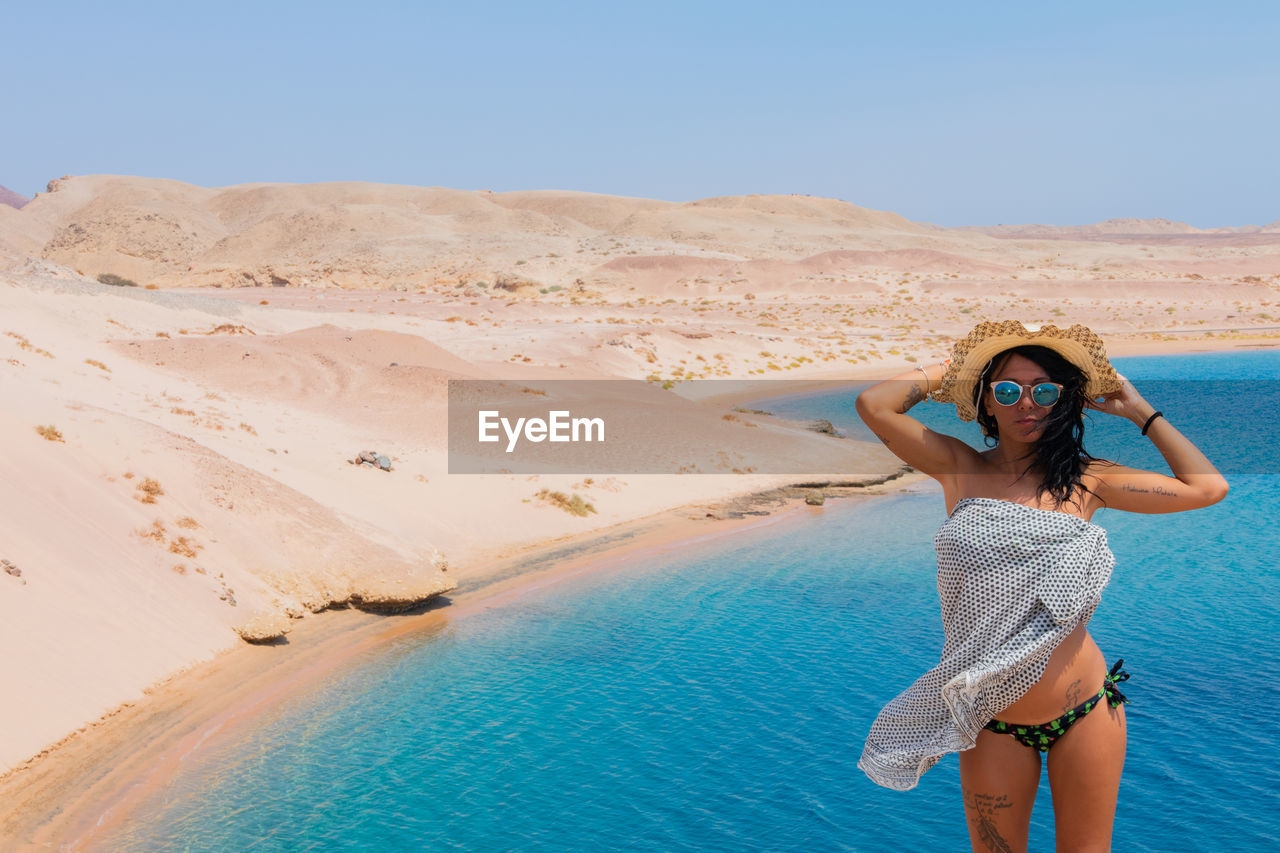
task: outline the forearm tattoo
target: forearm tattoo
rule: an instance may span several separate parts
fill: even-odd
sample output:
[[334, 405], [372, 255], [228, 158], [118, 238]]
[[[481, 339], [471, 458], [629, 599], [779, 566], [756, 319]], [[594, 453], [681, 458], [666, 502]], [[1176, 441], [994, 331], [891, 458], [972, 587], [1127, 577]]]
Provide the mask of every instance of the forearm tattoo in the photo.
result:
[[971, 822], [984, 849], [993, 853], [1012, 853], [1013, 847], [999, 832], [995, 818], [999, 811], [1013, 807], [1007, 795], [998, 795], [980, 794], [963, 789], [966, 804], [969, 808]]
[[912, 407], [925, 399], [926, 394], [918, 383], [913, 383], [908, 391], [901, 413], [904, 413]]

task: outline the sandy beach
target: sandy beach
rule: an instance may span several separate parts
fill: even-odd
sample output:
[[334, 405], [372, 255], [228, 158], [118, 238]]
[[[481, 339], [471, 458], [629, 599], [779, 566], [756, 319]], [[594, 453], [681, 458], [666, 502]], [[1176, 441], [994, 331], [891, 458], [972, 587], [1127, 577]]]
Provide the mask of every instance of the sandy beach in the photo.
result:
[[[258, 185], [213, 189], [139, 177], [66, 177], [19, 210], [0, 205], [0, 372], [10, 404], [0, 414], [3, 460], [0, 637], [23, 652], [6, 660], [6, 682], [23, 685], [0, 710], [0, 836], [12, 846], [74, 843], [88, 847], [188, 754], [259, 715], [352, 658], [397, 636], [426, 632], [540, 585], [822, 509], [804, 497], [873, 494], [917, 482], [884, 450], [751, 410], [751, 400], [889, 376], [945, 356], [951, 342], [982, 318], [1091, 325], [1116, 356], [1280, 345], [1280, 229], [1178, 229], [1155, 219], [1077, 228], [945, 229], [831, 200], [797, 196], [751, 196], [676, 203], [575, 193], [490, 193], [363, 184]], [[536, 386], [554, 380], [642, 380], [669, 393], [632, 405], [655, 425], [603, 466], [644, 459], [652, 473], [449, 474], [448, 381], [454, 378]], [[357, 465], [361, 451], [388, 460]]]

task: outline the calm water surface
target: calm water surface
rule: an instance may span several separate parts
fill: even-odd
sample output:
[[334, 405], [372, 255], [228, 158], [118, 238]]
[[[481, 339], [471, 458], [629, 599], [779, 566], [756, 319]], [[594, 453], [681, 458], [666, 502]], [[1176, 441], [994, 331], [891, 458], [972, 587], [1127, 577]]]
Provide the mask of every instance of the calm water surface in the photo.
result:
[[[251, 731], [198, 755], [107, 845], [114, 849], [267, 850], [348, 849], [564, 850], [943, 851], [967, 849], [955, 757], [945, 759], [910, 793], [881, 790], [854, 767], [868, 728], [880, 707], [937, 660], [940, 644], [931, 537], [944, 516], [940, 492], [928, 488], [889, 498], [833, 503], [813, 519], [789, 520], [662, 559], [635, 561], [622, 570], [578, 579], [380, 649], [272, 713]], [[1279, 772], [1274, 720], [1280, 674], [1277, 508], [1280, 488], [1275, 435], [1280, 358], [1270, 352], [1116, 361], [1145, 394], [1206, 449], [1233, 482], [1231, 496], [1217, 507], [1167, 517], [1101, 511], [1093, 520], [1108, 529], [1118, 568], [1090, 629], [1108, 657], [1126, 659], [1130, 741], [1115, 830], [1116, 850], [1275, 850], [1280, 843]], [[1130, 424], [1099, 416], [1090, 426], [1091, 451], [1130, 464], [1161, 468], [1162, 462]], [[803, 417], [826, 417], [853, 433], [860, 429], [848, 394], [774, 400], [763, 407]], [[1032, 850], [1052, 850], [1052, 815], [1046, 780], [1033, 817]], [[950, 407], [926, 405], [915, 410], [939, 426], [956, 424]]]

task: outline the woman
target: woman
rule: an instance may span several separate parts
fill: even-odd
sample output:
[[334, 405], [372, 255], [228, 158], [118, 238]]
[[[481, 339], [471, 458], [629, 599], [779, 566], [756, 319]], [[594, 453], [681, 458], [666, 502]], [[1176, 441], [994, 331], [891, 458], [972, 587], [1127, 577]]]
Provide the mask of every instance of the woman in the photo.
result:
[[[963, 801], [973, 849], [994, 851], [1025, 850], [1044, 752], [1053, 796], [1058, 850], [1108, 850], [1126, 741], [1119, 663], [1110, 670], [1086, 628], [1115, 563], [1102, 529], [1088, 521], [1099, 507], [1150, 514], [1202, 508], [1224, 499], [1228, 485], [1200, 451], [1114, 371], [1097, 336], [1084, 326], [1029, 328], [1011, 321], [981, 323], [955, 347], [948, 363], [919, 368], [865, 390], [856, 401], [859, 415], [893, 454], [940, 482], [949, 516], [936, 536], [944, 634], [942, 661], [886, 706], [874, 723], [859, 765], [876, 783], [905, 791], [944, 754], [959, 751]], [[1174, 476], [1130, 468], [1089, 456], [1082, 447], [1084, 408], [1129, 418], [1161, 451]], [[989, 448], [982, 453], [954, 438], [931, 431], [906, 413], [927, 396], [955, 404], [961, 420], [978, 420]]]

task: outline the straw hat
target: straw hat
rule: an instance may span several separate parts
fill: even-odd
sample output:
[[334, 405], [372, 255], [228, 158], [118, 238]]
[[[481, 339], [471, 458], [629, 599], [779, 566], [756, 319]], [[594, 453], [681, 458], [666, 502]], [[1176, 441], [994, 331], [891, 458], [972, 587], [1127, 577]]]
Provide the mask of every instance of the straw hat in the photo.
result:
[[943, 377], [940, 388], [933, 396], [934, 401], [954, 403], [961, 421], [975, 420], [974, 387], [987, 363], [999, 353], [1019, 346], [1034, 345], [1053, 350], [1082, 370], [1087, 377], [1084, 392], [1090, 400], [1119, 390], [1122, 383], [1107, 357], [1103, 343], [1093, 331], [1082, 325], [1074, 325], [1064, 330], [1052, 325], [1040, 326], [1025, 326], [1016, 320], [997, 322], [986, 321], [979, 324], [964, 338], [954, 345], [950, 364]]

